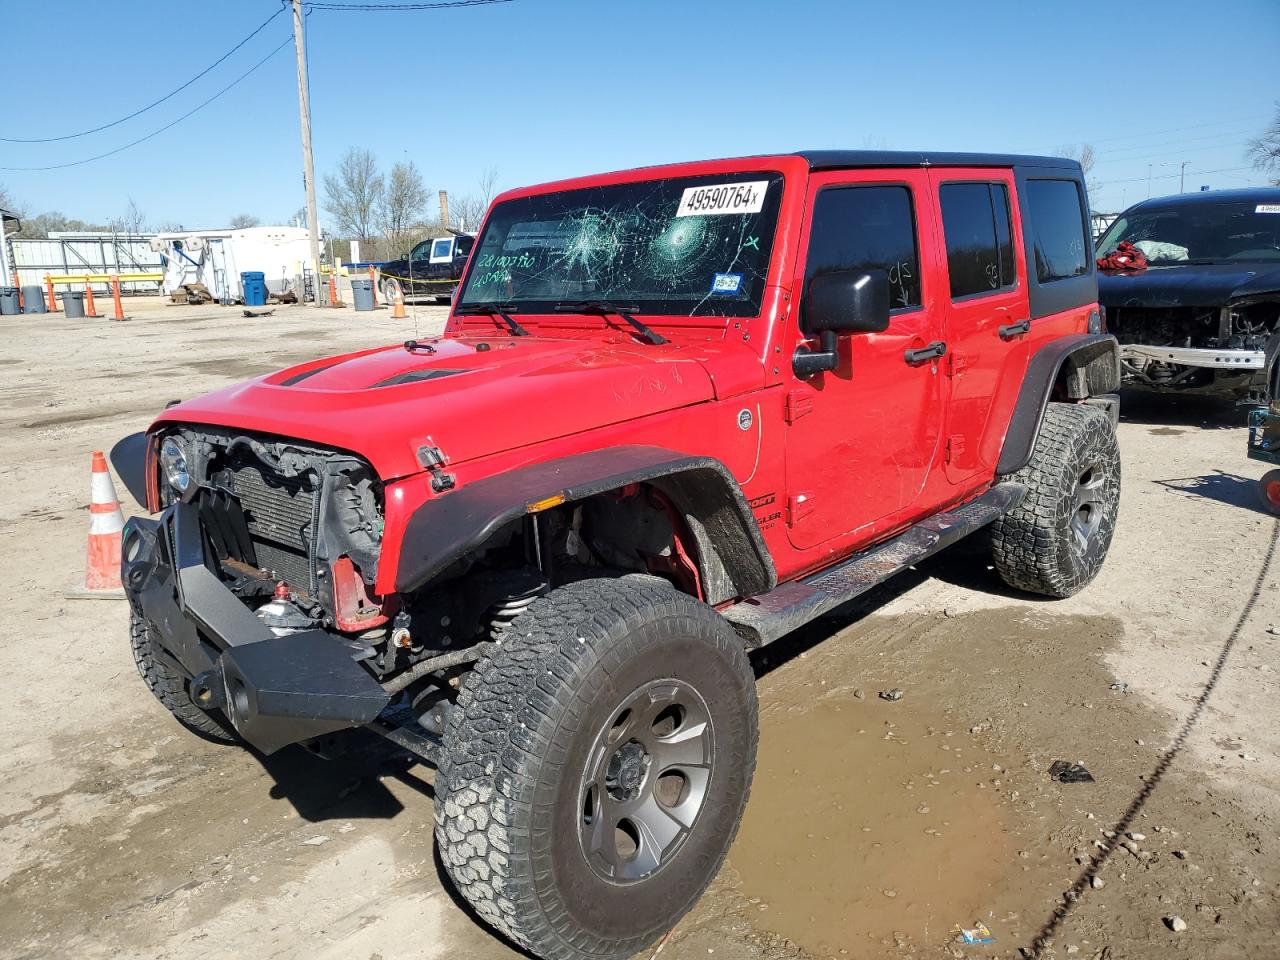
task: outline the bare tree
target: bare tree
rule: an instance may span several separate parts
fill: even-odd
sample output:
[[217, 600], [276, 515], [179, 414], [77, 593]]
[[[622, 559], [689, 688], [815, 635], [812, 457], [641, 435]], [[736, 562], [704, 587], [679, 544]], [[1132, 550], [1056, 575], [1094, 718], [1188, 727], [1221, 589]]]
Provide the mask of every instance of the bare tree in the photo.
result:
[[241, 213], [232, 217], [230, 221], [230, 227], [235, 230], [252, 228], [259, 226], [261, 222], [257, 217], [250, 214]]
[[19, 209], [16, 201], [3, 184], [0, 184], [0, 208], [21, 217], [24, 213]]
[[108, 224], [110, 229], [118, 233], [129, 235], [139, 235], [147, 232], [146, 215], [138, 206], [133, 198], [129, 196], [127, 209], [120, 215], [111, 219]]
[[463, 229], [476, 230], [497, 193], [498, 171], [491, 167], [485, 169], [481, 174], [478, 181], [478, 193], [468, 194], [450, 202], [454, 217]]
[[1272, 185], [1280, 186], [1280, 102], [1277, 102], [1275, 115], [1261, 135], [1249, 142], [1246, 155], [1255, 167], [1266, 175]]
[[387, 179], [379, 207], [379, 218], [387, 247], [387, 253], [392, 256], [400, 256], [411, 237], [420, 234], [430, 191], [425, 185], [416, 165], [410, 160], [393, 166]]
[[384, 189], [384, 181], [373, 154], [367, 150], [352, 146], [339, 163], [336, 173], [327, 175], [324, 182], [326, 198], [325, 207], [334, 217], [338, 231], [366, 243], [374, 234]]
[[1091, 174], [1096, 164], [1096, 153], [1094, 148], [1090, 143], [1076, 145], [1062, 146], [1056, 151], [1056, 155], [1077, 161], [1080, 165], [1085, 179], [1086, 189], [1091, 195], [1096, 192], [1098, 184]]

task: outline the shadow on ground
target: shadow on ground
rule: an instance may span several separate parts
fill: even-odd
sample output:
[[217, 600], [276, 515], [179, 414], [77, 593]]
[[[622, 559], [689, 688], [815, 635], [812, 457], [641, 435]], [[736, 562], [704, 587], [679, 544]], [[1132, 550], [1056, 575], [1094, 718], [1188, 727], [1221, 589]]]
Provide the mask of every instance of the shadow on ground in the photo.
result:
[[1216, 469], [1213, 473], [1197, 477], [1181, 478], [1153, 481], [1158, 485], [1183, 494], [1246, 509], [1269, 516], [1270, 512], [1262, 506], [1257, 479], [1227, 473]]
[[1169, 436], [1176, 436], [1170, 431], [1179, 427], [1209, 429], [1227, 429], [1243, 427], [1246, 421], [1246, 409], [1231, 401], [1199, 396], [1182, 396], [1125, 389], [1122, 394], [1120, 412], [1121, 422], [1157, 427], [1154, 433], [1163, 434], [1162, 428], [1170, 429]]

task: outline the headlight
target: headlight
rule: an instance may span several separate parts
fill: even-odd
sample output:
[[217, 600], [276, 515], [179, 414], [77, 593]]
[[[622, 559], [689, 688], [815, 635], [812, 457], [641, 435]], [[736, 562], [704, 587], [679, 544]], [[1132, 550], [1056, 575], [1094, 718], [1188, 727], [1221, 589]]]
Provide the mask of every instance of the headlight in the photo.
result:
[[171, 436], [163, 441], [160, 453], [160, 461], [166, 478], [170, 486], [179, 493], [185, 493], [190, 485], [191, 481], [184, 449], [178, 440]]

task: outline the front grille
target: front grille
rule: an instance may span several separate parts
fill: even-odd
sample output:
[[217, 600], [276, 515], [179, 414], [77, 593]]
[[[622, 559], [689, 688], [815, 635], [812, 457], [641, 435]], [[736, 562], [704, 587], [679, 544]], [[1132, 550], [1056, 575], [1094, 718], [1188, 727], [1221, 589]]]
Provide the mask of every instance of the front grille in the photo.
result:
[[314, 591], [312, 554], [317, 522], [318, 492], [314, 487], [314, 477], [310, 472], [296, 477], [284, 477], [257, 459], [236, 451], [227, 465], [228, 486], [241, 505], [259, 567], [297, 588]]

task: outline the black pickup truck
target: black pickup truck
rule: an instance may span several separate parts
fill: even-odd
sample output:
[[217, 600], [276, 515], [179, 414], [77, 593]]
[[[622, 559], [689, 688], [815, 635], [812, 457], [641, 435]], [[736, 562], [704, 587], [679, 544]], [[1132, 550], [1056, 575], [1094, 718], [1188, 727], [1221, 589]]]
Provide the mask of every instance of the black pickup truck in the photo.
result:
[[1099, 257], [1106, 257], [1126, 240], [1146, 255], [1145, 270], [1102, 270], [1099, 274], [1099, 297], [1106, 310], [1108, 329], [1118, 337], [1125, 384], [1159, 392], [1204, 394], [1251, 404], [1267, 404], [1280, 396], [1280, 188], [1253, 188], [1193, 193], [1143, 201], [1121, 214], [1097, 245]]
[[388, 302], [391, 298], [391, 280], [398, 282], [404, 295], [426, 295], [447, 301], [451, 298], [464, 269], [475, 239], [473, 234], [457, 233], [449, 236], [429, 238], [414, 246], [407, 257], [383, 263], [380, 272], [380, 294]]

